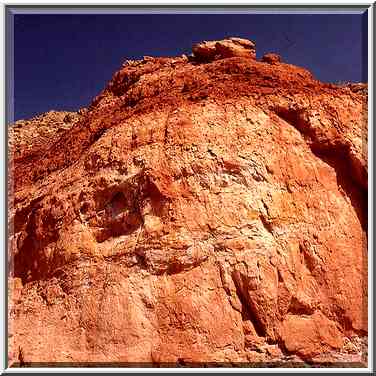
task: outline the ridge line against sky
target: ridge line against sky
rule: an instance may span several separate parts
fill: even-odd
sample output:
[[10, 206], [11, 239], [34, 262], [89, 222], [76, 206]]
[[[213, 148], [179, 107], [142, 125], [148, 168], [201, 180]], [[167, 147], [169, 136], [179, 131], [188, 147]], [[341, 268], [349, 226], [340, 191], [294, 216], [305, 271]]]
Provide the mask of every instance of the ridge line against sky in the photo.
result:
[[15, 120], [26, 119], [50, 110], [61, 110], [74, 111], [89, 105], [92, 99], [100, 92], [125, 59], [138, 59], [144, 56], [174, 56], [191, 53], [191, 44], [204, 40], [222, 39], [228, 36], [238, 36], [256, 41], [257, 58], [268, 52], [280, 53], [285, 62], [304, 67], [312, 72], [317, 79], [326, 82], [367, 82], [367, 14], [310, 14], [306, 15], [288, 14], [158, 14], [128, 15], [14, 15], [14, 88]]

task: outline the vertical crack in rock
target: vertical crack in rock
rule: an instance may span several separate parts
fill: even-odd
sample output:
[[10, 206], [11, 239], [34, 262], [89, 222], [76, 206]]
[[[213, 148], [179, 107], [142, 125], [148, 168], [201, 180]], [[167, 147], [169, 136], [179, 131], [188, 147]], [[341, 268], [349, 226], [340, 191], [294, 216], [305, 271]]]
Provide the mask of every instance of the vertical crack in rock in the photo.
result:
[[234, 272], [232, 274], [232, 278], [234, 282], [237, 294], [239, 299], [242, 304], [242, 315], [243, 321], [248, 320], [252, 322], [254, 326], [258, 336], [262, 337], [266, 337], [267, 333], [267, 329], [262, 321], [258, 318], [258, 314], [255, 312], [255, 308], [252, 301], [249, 297], [245, 295], [244, 287], [241, 282], [241, 277], [238, 273]]
[[19, 346], [18, 357], [20, 367], [25, 367], [26, 363], [25, 364], [24, 354], [23, 350], [21, 346]]
[[299, 109], [276, 107], [274, 110], [277, 115], [287, 123], [300, 132], [313, 154], [334, 169], [336, 173], [338, 186], [343, 189], [346, 195], [351, 201], [364, 231], [368, 233], [368, 207], [367, 203], [368, 197], [368, 192], [357, 178], [359, 174], [355, 171], [350, 155], [350, 144], [344, 140], [343, 136], [338, 135], [332, 136], [328, 134], [320, 135], [311, 125], [307, 117], [306, 109]]

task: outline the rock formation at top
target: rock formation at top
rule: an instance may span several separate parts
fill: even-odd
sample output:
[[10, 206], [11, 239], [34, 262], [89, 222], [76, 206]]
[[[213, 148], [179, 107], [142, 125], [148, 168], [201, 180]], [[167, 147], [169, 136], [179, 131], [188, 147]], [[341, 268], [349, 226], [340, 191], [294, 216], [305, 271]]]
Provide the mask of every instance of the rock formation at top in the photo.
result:
[[205, 41], [194, 45], [192, 49], [193, 55], [195, 60], [203, 62], [208, 62], [213, 60], [226, 58], [233, 57], [247, 57], [255, 59], [256, 58], [255, 45], [254, 43], [248, 40], [240, 38], [231, 38], [218, 41]]
[[367, 336], [367, 86], [363, 84], [340, 86], [319, 82], [306, 69], [283, 63], [278, 55], [268, 54], [258, 62], [252, 42], [234, 38], [195, 45], [191, 57], [157, 58], [147, 57], [139, 61], [126, 61], [88, 108], [78, 114], [52, 113], [10, 126], [9, 161], [9, 362], [121, 362], [188, 365], [193, 364], [233, 364], [289, 360], [330, 362], [357, 357], [358, 343]]

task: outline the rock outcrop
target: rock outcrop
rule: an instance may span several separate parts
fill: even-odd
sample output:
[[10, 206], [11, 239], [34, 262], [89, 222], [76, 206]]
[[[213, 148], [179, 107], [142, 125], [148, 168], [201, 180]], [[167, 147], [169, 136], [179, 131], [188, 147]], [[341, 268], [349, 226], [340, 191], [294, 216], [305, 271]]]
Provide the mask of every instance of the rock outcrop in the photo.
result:
[[282, 60], [280, 55], [273, 53], [268, 53], [264, 55], [263, 56], [261, 59], [262, 62], [265, 62], [271, 64], [277, 64], [281, 62]]
[[[53, 113], [10, 127], [9, 226], [9, 362], [100, 362], [142, 364], [235, 364], [286, 360], [313, 361], [318, 358], [333, 362], [350, 353], [367, 333], [367, 97], [365, 91], [318, 82], [306, 69], [279, 62], [275, 64], [254, 59], [254, 43], [232, 38], [224, 41], [203, 43], [193, 47], [193, 57], [155, 58], [126, 62], [88, 108], [79, 114]], [[40, 123], [49, 118], [46, 130], [41, 133]]]
[[226, 39], [218, 41], [205, 41], [194, 45], [192, 49], [194, 59], [203, 62], [209, 62], [218, 59], [233, 57], [242, 57], [256, 59], [255, 43], [246, 39], [238, 38], [232, 38]]

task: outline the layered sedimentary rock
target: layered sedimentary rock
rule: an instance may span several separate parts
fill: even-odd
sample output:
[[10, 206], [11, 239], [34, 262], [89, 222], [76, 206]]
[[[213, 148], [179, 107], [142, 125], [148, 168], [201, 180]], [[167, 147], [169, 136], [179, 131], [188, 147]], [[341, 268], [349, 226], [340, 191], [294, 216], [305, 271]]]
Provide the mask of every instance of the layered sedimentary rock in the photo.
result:
[[[49, 113], [53, 131], [38, 132], [42, 117], [19, 125], [17, 133], [11, 127], [9, 157], [9, 362], [132, 362], [188, 364], [256, 362], [294, 357], [299, 360], [336, 359], [333, 352], [356, 352], [356, 339], [367, 334], [367, 90], [359, 85], [340, 87], [319, 82], [305, 69], [270, 59], [258, 62], [252, 54], [217, 52], [232, 42], [226, 40], [210, 44], [206, 51], [193, 47], [193, 57], [155, 58], [126, 62], [88, 109], [78, 114]], [[248, 42], [246, 50], [252, 50], [253, 42]]]

